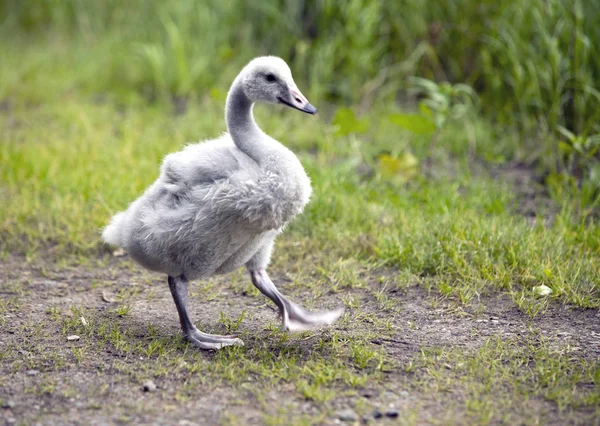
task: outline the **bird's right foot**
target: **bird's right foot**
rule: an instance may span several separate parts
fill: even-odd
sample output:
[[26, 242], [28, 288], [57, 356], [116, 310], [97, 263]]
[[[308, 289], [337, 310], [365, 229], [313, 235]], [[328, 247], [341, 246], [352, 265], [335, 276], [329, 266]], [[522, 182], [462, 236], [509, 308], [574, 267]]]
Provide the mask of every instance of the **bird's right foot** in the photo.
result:
[[226, 346], [230, 346], [237, 345], [242, 346], [244, 345], [243, 341], [235, 336], [215, 335], [201, 332], [196, 327], [184, 336], [186, 340], [198, 348], [208, 350], [216, 350]]

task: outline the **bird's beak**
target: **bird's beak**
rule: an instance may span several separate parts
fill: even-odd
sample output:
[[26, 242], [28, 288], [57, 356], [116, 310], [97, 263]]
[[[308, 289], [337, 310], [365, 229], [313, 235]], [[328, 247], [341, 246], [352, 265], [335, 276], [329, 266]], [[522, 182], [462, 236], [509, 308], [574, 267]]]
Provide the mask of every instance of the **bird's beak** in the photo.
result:
[[317, 109], [307, 100], [297, 88], [289, 88], [289, 100], [279, 97], [278, 99], [281, 103], [293, 108], [309, 114], [313, 115], [317, 113]]

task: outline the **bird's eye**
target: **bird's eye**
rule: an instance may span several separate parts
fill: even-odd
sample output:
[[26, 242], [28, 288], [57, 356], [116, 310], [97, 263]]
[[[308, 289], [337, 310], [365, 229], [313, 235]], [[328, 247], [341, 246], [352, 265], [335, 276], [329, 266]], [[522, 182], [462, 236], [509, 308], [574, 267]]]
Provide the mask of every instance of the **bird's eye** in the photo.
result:
[[273, 74], [269, 73], [268, 75], [267, 73], [265, 77], [268, 82], [275, 82], [276, 80], [276, 76]]

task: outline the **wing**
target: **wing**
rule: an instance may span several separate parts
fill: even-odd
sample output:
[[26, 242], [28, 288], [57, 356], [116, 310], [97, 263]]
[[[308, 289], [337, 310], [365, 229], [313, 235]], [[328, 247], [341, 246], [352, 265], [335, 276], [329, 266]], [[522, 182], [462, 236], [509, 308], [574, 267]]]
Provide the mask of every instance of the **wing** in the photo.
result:
[[211, 185], [215, 183], [252, 170], [252, 165], [245, 164], [251, 161], [247, 156], [237, 149], [227, 134], [218, 139], [190, 145], [181, 151], [168, 155], [163, 162], [161, 169], [161, 175], [160, 179], [165, 186], [172, 190], [189, 190], [193, 188], [197, 189], [206, 185]]

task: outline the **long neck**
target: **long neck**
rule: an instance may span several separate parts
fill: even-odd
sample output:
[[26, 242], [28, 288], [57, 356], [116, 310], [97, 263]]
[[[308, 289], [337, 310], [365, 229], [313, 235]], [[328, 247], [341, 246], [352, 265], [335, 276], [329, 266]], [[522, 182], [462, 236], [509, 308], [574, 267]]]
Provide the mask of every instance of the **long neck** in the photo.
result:
[[264, 158], [264, 153], [266, 146], [264, 147], [265, 135], [258, 126], [255, 121], [252, 112], [253, 104], [244, 93], [239, 80], [235, 80], [231, 87], [227, 97], [226, 106], [226, 121], [229, 132], [233, 141], [238, 148], [254, 160], [260, 163], [261, 158]]

